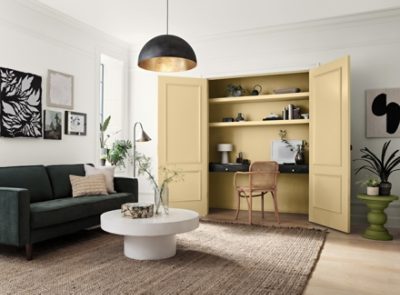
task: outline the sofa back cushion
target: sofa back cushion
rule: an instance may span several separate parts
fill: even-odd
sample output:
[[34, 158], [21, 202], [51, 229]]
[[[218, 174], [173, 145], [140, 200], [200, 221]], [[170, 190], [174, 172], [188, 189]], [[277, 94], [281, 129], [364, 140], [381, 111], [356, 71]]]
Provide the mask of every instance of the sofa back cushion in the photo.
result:
[[72, 197], [72, 188], [70, 180], [69, 175], [85, 176], [84, 164], [71, 164], [69, 165], [51, 165], [46, 167], [50, 180], [52, 185], [54, 198], [59, 198]]
[[44, 165], [36, 165], [34, 166], [24, 166], [4, 167], [0, 167], [0, 187], [6, 187], [25, 188], [29, 190], [30, 194], [30, 199], [31, 203], [50, 200], [53, 199], [53, 194], [50, 181]]

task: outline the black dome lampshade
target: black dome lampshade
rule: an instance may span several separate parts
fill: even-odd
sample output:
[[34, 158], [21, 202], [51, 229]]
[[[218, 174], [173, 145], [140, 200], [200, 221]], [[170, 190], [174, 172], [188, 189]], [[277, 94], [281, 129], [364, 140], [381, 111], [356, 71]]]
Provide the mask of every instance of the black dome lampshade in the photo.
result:
[[163, 72], [176, 72], [189, 70], [196, 67], [197, 61], [195, 53], [192, 47], [183, 39], [174, 35], [160, 35], [153, 38], [146, 43], [139, 54], [138, 64], [141, 68], [152, 71]]
[[146, 70], [160, 72], [173, 72], [186, 71], [194, 68], [197, 64], [197, 59], [193, 48], [183, 39], [177, 36], [168, 34], [168, 11], [169, 1], [167, 0], [167, 33], [164, 35], [160, 35], [153, 38], [146, 43], [140, 52], [138, 59], [138, 66]]

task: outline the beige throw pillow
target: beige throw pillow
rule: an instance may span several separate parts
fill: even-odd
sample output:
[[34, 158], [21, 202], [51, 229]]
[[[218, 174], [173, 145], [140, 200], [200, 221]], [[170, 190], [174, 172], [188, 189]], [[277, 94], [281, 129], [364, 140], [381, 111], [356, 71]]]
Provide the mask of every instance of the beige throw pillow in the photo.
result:
[[89, 165], [84, 165], [86, 176], [103, 174], [105, 176], [105, 180], [108, 193], [115, 193], [114, 184], [114, 179], [115, 167], [93, 167]]
[[69, 175], [70, 179], [72, 188], [72, 196], [74, 197], [94, 195], [108, 195], [105, 181], [105, 177], [102, 173], [98, 175], [84, 176]]

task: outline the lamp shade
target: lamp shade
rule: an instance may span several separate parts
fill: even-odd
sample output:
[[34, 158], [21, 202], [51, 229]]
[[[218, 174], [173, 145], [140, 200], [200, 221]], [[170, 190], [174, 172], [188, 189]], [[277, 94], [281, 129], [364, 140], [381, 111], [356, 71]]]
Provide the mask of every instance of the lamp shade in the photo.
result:
[[153, 38], [146, 43], [139, 54], [138, 62], [138, 66], [146, 70], [161, 72], [176, 72], [189, 70], [195, 67], [197, 63], [196, 56], [192, 47], [183, 39], [174, 35], [167, 34], [165, 35], [160, 35]]
[[233, 150], [233, 145], [231, 144], [218, 144], [217, 146], [217, 150], [220, 152], [229, 152]]
[[151, 139], [149, 135], [142, 129], [141, 137], [136, 140], [136, 142], [146, 142], [151, 141]]

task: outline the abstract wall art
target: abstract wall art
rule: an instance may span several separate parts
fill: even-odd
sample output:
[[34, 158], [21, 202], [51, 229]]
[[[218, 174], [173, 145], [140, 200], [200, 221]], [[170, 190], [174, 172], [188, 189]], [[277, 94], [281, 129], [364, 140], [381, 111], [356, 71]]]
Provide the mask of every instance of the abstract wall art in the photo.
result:
[[366, 136], [371, 138], [374, 137], [384, 137], [388, 138], [393, 137], [400, 137], [400, 88], [393, 88], [389, 89], [382, 89], [366, 90], [366, 108], [367, 106], [366, 114], [367, 132]]
[[42, 96], [41, 77], [33, 74], [0, 67], [0, 135], [6, 137], [42, 137], [42, 104], [41, 100]]
[[74, 80], [72, 75], [66, 74], [52, 70], [48, 70], [47, 87], [47, 105], [49, 106], [62, 108], [69, 109], [73, 109], [73, 90]]

